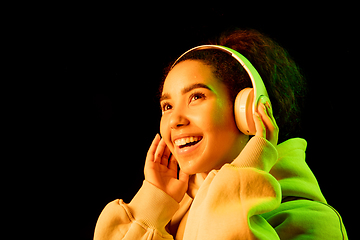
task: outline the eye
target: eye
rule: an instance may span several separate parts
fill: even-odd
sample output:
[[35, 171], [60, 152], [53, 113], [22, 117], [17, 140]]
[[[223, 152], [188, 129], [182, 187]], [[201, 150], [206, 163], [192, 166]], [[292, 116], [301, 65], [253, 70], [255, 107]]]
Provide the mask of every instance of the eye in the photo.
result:
[[194, 101], [200, 100], [201, 99], [205, 99], [205, 94], [198, 92], [194, 92], [196, 93], [191, 94], [189, 102], [190, 103]]
[[166, 102], [164, 102], [161, 107], [161, 110], [164, 112], [172, 109], [172, 105], [171, 107], [170, 103]]

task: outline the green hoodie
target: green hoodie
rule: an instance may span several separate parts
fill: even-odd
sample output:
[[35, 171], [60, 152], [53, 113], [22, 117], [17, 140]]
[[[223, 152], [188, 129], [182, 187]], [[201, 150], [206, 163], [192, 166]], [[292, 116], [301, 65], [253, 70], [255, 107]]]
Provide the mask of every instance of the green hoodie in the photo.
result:
[[[295, 138], [287, 141], [277, 146], [278, 156], [278, 160], [269, 173], [274, 176], [281, 185], [282, 197], [282, 203], [276, 210], [262, 214], [262, 216], [276, 231], [281, 239], [347, 239], [346, 231], [339, 213], [327, 203], [319, 188], [318, 182], [305, 161], [305, 151], [308, 143], [303, 139]], [[300, 238], [295, 236], [303, 236]]]
[[297, 138], [291, 139], [275, 147], [265, 139], [255, 136], [250, 140], [237, 158], [230, 164], [226, 164], [219, 170], [213, 170], [206, 176], [199, 174], [194, 175], [190, 178], [188, 192], [179, 204], [167, 194], [146, 181], [130, 203], [126, 204], [121, 200], [116, 200], [108, 204], [100, 215], [95, 231], [94, 239], [171, 239], [200, 240], [263, 239], [283, 239], [322, 239], [327, 240], [340, 239], [348, 239], [345, 229], [340, 216], [332, 207], [327, 204], [315, 178], [305, 161], [306, 140]]

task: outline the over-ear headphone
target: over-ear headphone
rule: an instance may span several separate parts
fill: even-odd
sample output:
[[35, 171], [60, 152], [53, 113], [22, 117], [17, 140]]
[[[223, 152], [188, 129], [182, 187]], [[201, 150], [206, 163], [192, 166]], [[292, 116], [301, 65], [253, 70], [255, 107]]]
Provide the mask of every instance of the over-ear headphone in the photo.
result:
[[214, 49], [220, 50], [229, 54], [239, 62], [248, 74], [251, 80], [253, 88], [246, 88], [241, 90], [238, 94], [235, 100], [234, 107], [234, 113], [235, 119], [237, 126], [241, 132], [247, 135], [255, 135], [256, 132], [255, 125], [253, 118], [253, 114], [257, 111], [260, 98], [262, 98], [270, 103], [270, 100], [268, 95], [264, 84], [258, 72], [253, 66], [243, 55], [236, 51], [230, 48], [218, 45], [202, 45], [193, 48], [187, 51], [180, 56], [174, 63], [172, 67], [185, 55], [195, 50]]

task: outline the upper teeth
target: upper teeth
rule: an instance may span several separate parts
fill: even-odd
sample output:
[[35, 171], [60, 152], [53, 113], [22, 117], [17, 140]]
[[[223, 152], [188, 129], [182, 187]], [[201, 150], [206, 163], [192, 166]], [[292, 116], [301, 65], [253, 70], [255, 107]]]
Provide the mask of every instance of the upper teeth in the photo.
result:
[[202, 137], [188, 137], [184, 138], [178, 139], [174, 141], [175, 145], [178, 146], [186, 145], [188, 143], [195, 142], [201, 140]]

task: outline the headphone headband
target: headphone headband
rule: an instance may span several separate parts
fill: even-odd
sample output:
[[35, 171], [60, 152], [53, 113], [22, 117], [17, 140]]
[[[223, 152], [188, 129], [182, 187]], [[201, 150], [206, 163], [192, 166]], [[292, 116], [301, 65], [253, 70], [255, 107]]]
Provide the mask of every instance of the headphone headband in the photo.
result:
[[248, 74], [251, 80], [254, 91], [254, 99], [252, 107], [252, 111], [254, 112], [256, 111], [258, 102], [262, 96], [269, 98], [264, 84], [259, 74], [255, 68], [243, 55], [236, 51], [230, 48], [218, 45], [202, 45], [193, 48], [187, 51], [180, 56], [174, 63], [171, 68], [173, 68], [181, 58], [190, 52], [197, 50], [213, 49], [217, 49], [229, 54], [239, 62], [246, 71]]

